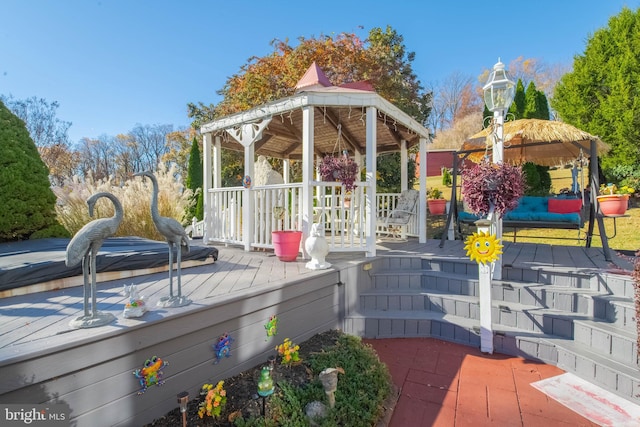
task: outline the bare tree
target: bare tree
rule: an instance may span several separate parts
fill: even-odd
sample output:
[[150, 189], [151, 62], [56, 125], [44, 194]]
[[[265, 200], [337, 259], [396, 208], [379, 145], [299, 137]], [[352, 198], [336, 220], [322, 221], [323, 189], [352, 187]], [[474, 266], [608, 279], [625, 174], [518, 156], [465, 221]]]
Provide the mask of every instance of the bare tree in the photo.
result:
[[135, 171], [155, 170], [159, 162], [162, 161], [163, 155], [168, 151], [167, 144], [167, 135], [173, 131], [173, 125], [145, 125], [137, 124], [128, 134], [131, 139], [133, 152], [134, 156], [138, 163]]
[[474, 88], [473, 79], [458, 72], [454, 72], [447, 77], [443, 82], [432, 87], [431, 89], [434, 95], [433, 100], [432, 113], [429, 119], [429, 125], [436, 134], [445, 129], [451, 128], [456, 120], [467, 115], [481, 107], [481, 99]]
[[49, 103], [43, 98], [32, 97], [24, 100], [18, 100], [10, 96], [6, 97], [2, 96], [0, 98], [10, 110], [24, 121], [32, 139], [38, 148], [55, 145], [69, 146], [68, 130], [72, 122], [62, 121], [56, 117], [56, 111], [60, 105], [56, 101]]
[[114, 174], [116, 169], [113, 160], [114, 156], [113, 143], [114, 138], [106, 135], [101, 135], [98, 139], [82, 138], [79, 145], [78, 150], [80, 161], [80, 172], [84, 175], [91, 175], [96, 180], [107, 179]]

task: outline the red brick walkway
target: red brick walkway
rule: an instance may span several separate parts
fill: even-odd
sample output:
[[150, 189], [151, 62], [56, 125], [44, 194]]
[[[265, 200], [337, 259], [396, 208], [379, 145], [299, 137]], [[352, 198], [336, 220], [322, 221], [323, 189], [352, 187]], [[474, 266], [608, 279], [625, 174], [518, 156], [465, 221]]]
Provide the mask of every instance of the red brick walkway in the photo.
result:
[[562, 374], [562, 370], [551, 365], [500, 354], [484, 355], [478, 349], [430, 338], [363, 340], [373, 346], [382, 361], [386, 363], [400, 394], [388, 427], [419, 427], [434, 426], [461, 427], [504, 426], [542, 427], [597, 426], [534, 388], [529, 383]]

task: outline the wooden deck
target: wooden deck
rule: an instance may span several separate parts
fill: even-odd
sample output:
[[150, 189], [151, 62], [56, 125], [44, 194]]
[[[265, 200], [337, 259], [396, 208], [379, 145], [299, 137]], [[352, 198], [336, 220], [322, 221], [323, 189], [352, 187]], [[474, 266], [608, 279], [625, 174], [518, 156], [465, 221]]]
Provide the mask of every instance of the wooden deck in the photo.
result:
[[[142, 322], [157, 321], [232, 297], [264, 287], [303, 280], [343, 268], [347, 265], [366, 262], [367, 258], [358, 253], [329, 254], [326, 260], [333, 264], [333, 269], [318, 271], [305, 269], [306, 260], [300, 258], [295, 262], [281, 262], [270, 251], [246, 252], [236, 247], [221, 247], [219, 261], [182, 269], [182, 293], [194, 302], [189, 306], [171, 309], [156, 309], [155, 305], [160, 298], [168, 294], [168, 274], [164, 271], [130, 278], [132, 272], [121, 272], [121, 277], [98, 284], [98, 309], [103, 312], [110, 312], [118, 318], [117, 322], [100, 328], [85, 330], [74, 330], [68, 326], [69, 320], [83, 314], [83, 291], [81, 286], [0, 299], [0, 362], [39, 350], [44, 342], [49, 346], [59, 343], [65, 344], [104, 334], [114, 333], [125, 327], [135, 326]], [[569, 273], [603, 271], [617, 272], [632, 271], [633, 267], [631, 260], [616, 256], [613, 263], [606, 261], [601, 249], [505, 242], [503, 265], [512, 266], [552, 269]], [[443, 249], [438, 247], [439, 240], [431, 240], [424, 244], [418, 243], [416, 238], [402, 241], [388, 239], [378, 242], [377, 256], [412, 256], [446, 258], [457, 260], [466, 260], [462, 241], [447, 241]], [[127, 300], [121, 293], [123, 285], [135, 284], [152, 310], [142, 320], [121, 318], [122, 309]]]
[[[136, 384], [130, 372], [141, 364], [151, 351], [171, 354], [173, 359], [193, 363], [185, 369], [191, 376], [175, 382], [171, 390], [158, 392], [158, 403], [139, 405], [147, 395], [135, 401], [129, 418], [120, 418], [119, 426], [153, 419], [153, 414], [164, 413], [167, 405], [175, 399], [176, 386], [194, 389], [208, 379], [201, 374], [201, 369], [211, 370], [211, 345], [224, 331], [231, 331], [238, 340], [236, 360], [212, 374], [217, 378], [225, 378], [262, 360], [273, 344], [264, 340], [263, 320], [273, 313], [283, 317], [282, 336], [302, 339], [322, 330], [340, 326], [340, 315], [345, 306], [343, 284], [363, 270], [360, 265], [372, 261], [361, 253], [330, 254], [327, 259], [334, 267], [320, 271], [307, 270], [303, 259], [287, 263], [279, 261], [271, 252], [245, 252], [239, 248], [219, 246], [219, 257], [216, 262], [182, 269], [182, 293], [193, 301], [189, 306], [168, 309], [156, 307], [156, 302], [168, 293], [168, 273], [162, 272], [133, 277], [125, 271], [123, 277], [98, 284], [98, 310], [116, 315], [115, 323], [97, 328], [79, 330], [70, 328], [69, 321], [83, 313], [83, 295], [81, 286], [4, 298], [0, 299], [0, 374], [4, 379], [0, 388], [0, 400], [6, 403], [41, 403], [63, 401], [69, 405], [78, 425], [89, 425], [108, 411], [121, 411], [122, 399], [135, 399]], [[632, 270], [631, 260], [618, 257], [611, 263], [606, 261], [601, 249], [505, 242], [503, 265], [551, 269], [568, 272], [623, 272]], [[443, 249], [437, 239], [420, 245], [415, 238], [403, 242], [386, 239], [378, 243], [377, 257], [431, 257], [466, 260], [462, 241], [447, 241]], [[152, 311], [137, 319], [126, 319], [121, 316], [126, 299], [121, 293], [123, 285], [135, 284]], [[123, 390], [105, 393], [104, 402], [78, 402], [95, 391], [76, 385], [82, 375], [110, 390], [126, 385]], [[96, 366], [105, 366], [105, 379], [96, 374]], [[207, 339], [195, 333], [209, 329]], [[305, 329], [306, 318], [315, 320]], [[92, 405], [102, 405], [107, 409], [94, 409]]]

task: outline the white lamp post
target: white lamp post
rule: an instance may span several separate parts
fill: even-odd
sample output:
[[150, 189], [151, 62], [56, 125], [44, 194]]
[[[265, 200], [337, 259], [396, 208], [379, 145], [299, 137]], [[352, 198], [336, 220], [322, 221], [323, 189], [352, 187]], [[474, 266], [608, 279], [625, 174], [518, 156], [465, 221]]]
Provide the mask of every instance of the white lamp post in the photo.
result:
[[[494, 115], [493, 124], [494, 128], [493, 153], [493, 163], [502, 163], [504, 158], [503, 135], [504, 116], [511, 104], [515, 94], [515, 85], [508, 77], [503, 63], [499, 59], [489, 76], [487, 83], [483, 86], [485, 104]], [[502, 280], [502, 260], [499, 256], [491, 267], [483, 263], [479, 263], [479, 289], [480, 321], [480, 337], [481, 351], [489, 354], [493, 353], [492, 307], [491, 296], [492, 266], [494, 277], [498, 280]], [[488, 233], [490, 224], [497, 239], [502, 239], [502, 220], [499, 214], [494, 213], [492, 218], [487, 218], [492, 221], [482, 220], [477, 221], [478, 232]]]
[[[494, 125], [495, 127], [493, 153], [493, 163], [501, 163], [504, 159], [504, 135], [503, 131], [504, 121], [504, 116], [513, 101], [515, 94], [515, 84], [509, 79], [505, 66], [499, 59], [493, 68], [486, 83], [483, 88], [484, 94], [484, 101], [489, 111], [493, 112], [494, 116]], [[497, 239], [502, 239], [502, 220], [497, 214], [493, 221], [495, 234]], [[501, 257], [495, 262], [494, 271], [494, 277], [498, 280], [502, 280], [502, 259]]]

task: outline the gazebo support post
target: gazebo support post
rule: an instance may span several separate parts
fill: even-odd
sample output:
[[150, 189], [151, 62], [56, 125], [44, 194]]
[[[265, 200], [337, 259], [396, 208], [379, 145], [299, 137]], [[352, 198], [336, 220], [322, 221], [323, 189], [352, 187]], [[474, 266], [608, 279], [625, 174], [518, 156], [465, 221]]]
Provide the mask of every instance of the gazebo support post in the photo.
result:
[[420, 163], [425, 165], [419, 175], [419, 196], [418, 219], [419, 223], [418, 232], [419, 243], [426, 243], [427, 239], [427, 225], [426, 227], [427, 213], [426, 184], [427, 180], [427, 138], [419, 138], [419, 157], [422, 161]]
[[366, 192], [365, 211], [365, 221], [366, 227], [365, 231], [366, 241], [366, 257], [376, 257], [376, 237], [377, 207], [376, 203], [377, 195], [376, 181], [377, 171], [377, 140], [376, 123], [377, 109], [371, 106], [366, 108], [366, 180], [368, 187]]
[[305, 106], [302, 112], [302, 186], [303, 190], [301, 195], [302, 199], [302, 209], [300, 221], [301, 221], [303, 258], [307, 259], [309, 256], [306, 252], [304, 243], [309, 236], [313, 219], [313, 188], [310, 183], [314, 180], [314, 108], [309, 106]]
[[204, 225], [203, 242], [207, 243], [211, 235], [212, 222], [210, 205], [211, 203], [209, 189], [211, 188], [212, 176], [212, 144], [211, 142], [212, 136], [209, 132], [203, 135], [203, 192], [204, 220]]
[[[246, 251], [250, 251], [253, 238], [254, 224], [253, 218], [254, 208], [254, 201], [253, 192], [250, 187], [243, 190], [242, 216], [243, 224], [242, 223], [244, 250]], [[244, 147], [244, 167], [245, 175], [254, 176], [255, 164], [255, 145], [252, 143]]]

